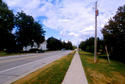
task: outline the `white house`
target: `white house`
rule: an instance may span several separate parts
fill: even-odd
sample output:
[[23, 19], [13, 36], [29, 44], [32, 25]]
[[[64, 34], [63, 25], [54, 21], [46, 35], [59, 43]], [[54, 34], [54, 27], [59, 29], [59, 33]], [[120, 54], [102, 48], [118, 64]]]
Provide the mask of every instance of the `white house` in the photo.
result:
[[44, 41], [41, 45], [40, 43], [39, 49], [46, 50], [47, 50], [47, 41]]
[[38, 45], [34, 42], [33, 46], [32, 47], [30, 46], [23, 47], [23, 51], [29, 51], [31, 49], [36, 49], [37, 48], [42, 50], [47, 50], [47, 41], [44, 41], [44, 42], [40, 44], [39, 48], [38, 47]]

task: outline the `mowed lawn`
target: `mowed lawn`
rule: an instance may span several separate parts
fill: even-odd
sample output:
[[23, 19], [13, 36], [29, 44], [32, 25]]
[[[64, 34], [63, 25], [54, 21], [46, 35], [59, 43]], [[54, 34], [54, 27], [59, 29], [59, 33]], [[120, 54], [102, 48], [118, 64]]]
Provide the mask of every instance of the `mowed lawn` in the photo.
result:
[[0, 51], [0, 57], [9, 55], [13, 55], [14, 54], [5, 53], [7, 52]]
[[8, 53], [1, 51], [0, 52], [0, 57], [8, 56], [12, 56], [13, 54], [13, 56], [26, 54], [31, 54], [29, 53]]
[[32, 73], [26, 76], [25, 77], [18, 80], [12, 83], [13, 84], [61, 84], [61, 82], [62, 82], [67, 71], [72, 59], [75, 52], [74, 50], [72, 53], [68, 54], [68, 55], [63, 57], [58, 60], [57, 60], [50, 64]]
[[83, 66], [84, 66], [85, 71], [88, 81], [89, 84], [125, 84], [125, 64], [124, 64], [120, 62], [115, 61], [111, 61], [110, 65], [107, 61], [107, 59], [101, 58], [98, 59], [98, 63], [94, 64], [93, 61], [93, 54], [91, 53], [86, 52], [82, 51], [79, 51], [80, 56], [82, 61]]

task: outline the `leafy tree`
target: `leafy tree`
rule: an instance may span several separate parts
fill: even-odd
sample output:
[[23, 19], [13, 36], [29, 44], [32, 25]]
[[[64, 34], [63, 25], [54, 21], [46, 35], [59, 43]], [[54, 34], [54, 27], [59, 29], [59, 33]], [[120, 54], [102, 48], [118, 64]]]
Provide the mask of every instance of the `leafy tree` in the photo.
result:
[[48, 38], [47, 43], [47, 48], [50, 50], [58, 50], [62, 49], [62, 42], [59, 40], [53, 37], [49, 37], [51, 38]]
[[67, 44], [64, 40], [62, 43], [62, 47], [63, 49], [67, 49]]
[[79, 46], [80, 49], [86, 51], [85, 41], [82, 41]]
[[34, 24], [33, 29], [33, 35], [32, 33], [34, 42], [36, 42], [39, 47], [39, 44], [43, 42], [45, 39], [44, 34], [45, 36], [45, 32], [42, 27], [38, 22], [34, 22], [33, 26]]
[[92, 37], [90, 38], [85, 41], [81, 42], [79, 47], [83, 50], [86, 51], [90, 52], [94, 52], [94, 38]]
[[103, 35], [104, 37], [105, 45], [107, 45], [109, 53], [111, 57], [112, 58], [123, 61], [125, 62], [125, 58], [124, 54], [125, 50], [125, 5], [123, 6], [118, 8], [118, 9], [115, 16], [111, 19], [109, 21], [107, 25], [106, 24], [102, 30]]
[[69, 41], [68, 44], [70, 46], [69, 49], [72, 50], [73, 50], [73, 47], [72, 42]]
[[73, 50], [73, 47], [71, 42], [69, 40], [66, 44], [66, 42], [62, 42], [62, 46], [64, 47], [61, 47], [67, 50]]
[[77, 49], [77, 46], [73, 46], [73, 49]]
[[5, 3], [1, 0], [0, 1], [0, 50], [7, 49], [8, 50], [14, 48], [16, 44], [14, 35], [11, 33], [13, 28], [14, 28], [14, 16], [13, 12], [9, 9], [6, 3]]
[[[79, 48], [85, 51], [90, 52], [94, 52], [94, 37], [91, 37], [85, 41], [82, 41], [79, 46]], [[104, 49], [104, 47], [103, 40], [100, 40], [98, 37], [97, 39], [97, 51], [103, 53]]]
[[73, 48], [72, 43], [69, 41], [68, 41], [66, 50], [67, 49], [72, 50]]
[[38, 45], [44, 41], [44, 35], [45, 31], [43, 30], [41, 25], [37, 22], [35, 22], [33, 17], [25, 14], [22, 10], [21, 12], [18, 12], [16, 16], [16, 24], [17, 30], [16, 34], [17, 40], [17, 44], [20, 45], [21, 49], [23, 46], [33, 45], [35, 41]]

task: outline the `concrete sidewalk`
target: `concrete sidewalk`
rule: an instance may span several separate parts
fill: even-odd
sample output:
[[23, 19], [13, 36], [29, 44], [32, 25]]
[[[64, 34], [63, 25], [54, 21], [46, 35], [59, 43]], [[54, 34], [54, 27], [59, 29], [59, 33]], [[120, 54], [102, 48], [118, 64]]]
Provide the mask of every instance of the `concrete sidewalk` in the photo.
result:
[[84, 71], [80, 58], [80, 57], [77, 51], [76, 54], [75, 54], [71, 63], [68, 70], [62, 83], [63, 84], [88, 84]]

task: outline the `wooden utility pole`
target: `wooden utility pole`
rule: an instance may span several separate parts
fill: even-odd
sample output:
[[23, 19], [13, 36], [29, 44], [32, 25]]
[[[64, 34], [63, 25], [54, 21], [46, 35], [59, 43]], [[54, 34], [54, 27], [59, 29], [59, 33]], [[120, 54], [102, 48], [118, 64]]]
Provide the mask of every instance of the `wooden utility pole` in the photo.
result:
[[97, 4], [97, 0], [95, 3], [95, 34], [94, 47], [94, 63], [98, 62], [97, 61], [97, 19], [98, 13]]
[[109, 53], [108, 52], [107, 45], [105, 45], [105, 49], [108, 60], [109, 64], [110, 62]]

